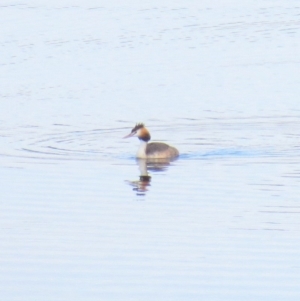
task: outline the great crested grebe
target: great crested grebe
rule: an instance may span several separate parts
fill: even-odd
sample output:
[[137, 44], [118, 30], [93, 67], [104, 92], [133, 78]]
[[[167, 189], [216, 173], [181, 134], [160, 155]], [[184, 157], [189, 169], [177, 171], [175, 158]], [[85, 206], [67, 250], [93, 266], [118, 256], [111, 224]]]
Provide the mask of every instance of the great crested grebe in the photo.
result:
[[132, 136], [137, 136], [141, 142], [141, 144], [139, 148], [136, 156], [137, 158], [150, 159], [155, 159], [174, 158], [178, 156], [179, 156], [179, 151], [175, 148], [164, 143], [158, 142], [148, 143], [148, 142], [151, 138], [149, 131], [146, 128], [143, 123], [139, 123], [132, 129], [131, 133], [124, 137], [125, 138], [134, 137]]

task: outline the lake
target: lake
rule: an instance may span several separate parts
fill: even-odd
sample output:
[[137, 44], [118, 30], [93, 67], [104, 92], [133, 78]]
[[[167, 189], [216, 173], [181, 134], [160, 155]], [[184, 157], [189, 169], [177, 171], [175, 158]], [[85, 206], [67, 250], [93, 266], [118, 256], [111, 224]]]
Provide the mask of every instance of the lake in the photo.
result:
[[[1, 26], [0, 31], [0, 98], [0, 172], [2, 184], [0, 203], [0, 288], [2, 299], [7, 301], [40, 300], [49, 301], [70, 300], [181, 301], [300, 300], [300, 250], [300, 68], [300, 6], [297, 0], [233, 1], [131, 1], [27, 1], [3, 0], [0, 5]], [[176, 161], [148, 162], [134, 158], [140, 141], [136, 138], [124, 139], [137, 122], [145, 122], [153, 141], [163, 141], [177, 147], [181, 153]]]

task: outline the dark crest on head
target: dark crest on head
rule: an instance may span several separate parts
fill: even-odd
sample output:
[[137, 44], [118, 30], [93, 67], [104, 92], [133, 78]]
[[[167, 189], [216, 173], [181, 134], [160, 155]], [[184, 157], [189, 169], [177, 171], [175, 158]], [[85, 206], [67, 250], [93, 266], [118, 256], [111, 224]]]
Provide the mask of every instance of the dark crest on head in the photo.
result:
[[133, 132], [131, 133], [135, 132], [144, 127], [144, 124], [142, 123], [137, 123], [135, 127], [133, 128], [131, 132]]

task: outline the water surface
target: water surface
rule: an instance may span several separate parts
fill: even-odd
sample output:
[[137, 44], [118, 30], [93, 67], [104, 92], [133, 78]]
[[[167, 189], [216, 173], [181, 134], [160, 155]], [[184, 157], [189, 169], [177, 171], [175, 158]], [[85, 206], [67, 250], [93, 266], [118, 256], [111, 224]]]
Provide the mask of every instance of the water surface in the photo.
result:
[[[2, 1], [0, 8], [2, 22], [0, 44], [1, 89], [0, 116], [0, 172], [2, 183], [0, 209], [0, 289], [3, 300], [201, 300], [299, 300], [300, 261], [299, 256], [300, 175], [299, 52], [299, 4], [295, 1], [226, 1], [221, 4], [217, 1], [186, 2], [182, 1], [109, 3], [92, 1], [54, 1], [50, 3]], [[182, 153], [177, 160], [158, 164], [136, 161], [134, 156], [139, 143], [137, 139], [122, 139], [137, 122], [146, 122], [154, 141], [164, 141], [177, 147]], [[141, 182], [140, 173], [146, 166], [150, 179]]]

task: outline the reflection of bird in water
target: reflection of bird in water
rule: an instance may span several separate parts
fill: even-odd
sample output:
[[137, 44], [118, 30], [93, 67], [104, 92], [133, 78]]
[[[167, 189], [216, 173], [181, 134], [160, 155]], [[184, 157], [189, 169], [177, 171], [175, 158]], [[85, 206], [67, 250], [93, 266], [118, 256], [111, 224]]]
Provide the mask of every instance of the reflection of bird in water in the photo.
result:
[[146, 191], [148, 191], [147, 187], [150, 186], [151, 177], [149, 176], [140, 176], [140, 179], [137, 181], [126, 181], [128, 184], [134, 187], [133, 190], [137, 192], [137, 195], [145, 195]]
[[148, 175], [146, 160], [142, 159], [137, 159], [137, 161], [139, 168], [140, 172], [140, 176], [138, 181], [128, 181], [128, 183], [132, 186], [136, 188], [132, 189], [138, 192], [136, 193], [139, 195], [144, 195], [144, 193], [148, 190], [146, 186], [150, 186], [151, 176]]
[[132, 136], [137, 136], [141, 142], [141, 144], [138, 150], [137, 154], [137, 158], [150, 159], [174, 158], [175, 158], [179, 156], [179, 151], [175, 148], [164, 143], [158, 142], [148, 143], [148, 142], [151, 138], [149, 131], [148, 131], [144, 125], [144, 124], [140, 123], [135, 126], [132, 130], [130, 134], [124, 137], [125, 138], [134, 137]]
[[139, 180], [133, 181], [126, 181], [128, 184], [134, 187], [133, 190], [137, 192], [137, 195], [145, 195], [146, 191], [148, 191], [148, 187], [152, 185], [150, 184], [151, 178], [152, 177], [148, 175], [148, 170], [159, 172], [166, 170], [167, 168], [174, 159], [167, 158], [165, 159], [137, 159], [136, 161], [138, 165], [140, 173]]
[[160, 172], [166, 170], [167, 168], [170, 164], [170, 162], [176, 160], [174, 159], [169, 158], [161, 159], [138, 159], [137, 157], [136, 161], [138, 165], [140, 171], [140, 175], [148, 175], [148, 171]]

